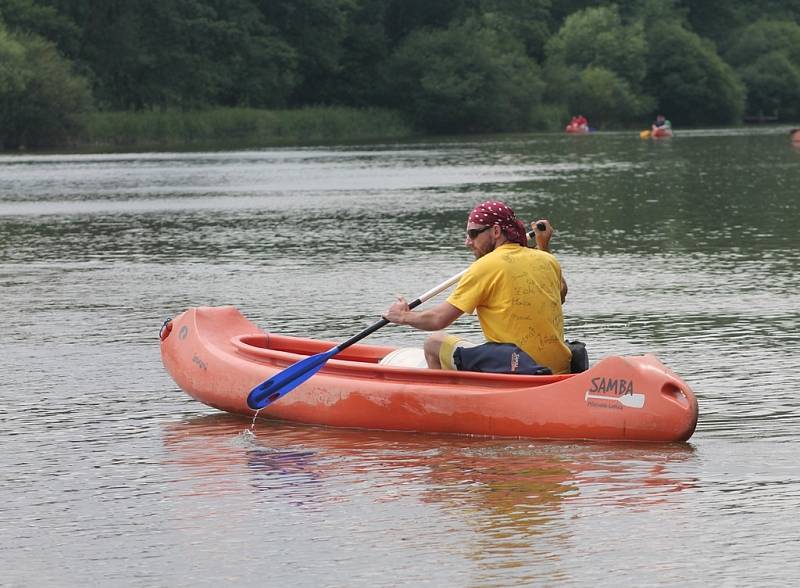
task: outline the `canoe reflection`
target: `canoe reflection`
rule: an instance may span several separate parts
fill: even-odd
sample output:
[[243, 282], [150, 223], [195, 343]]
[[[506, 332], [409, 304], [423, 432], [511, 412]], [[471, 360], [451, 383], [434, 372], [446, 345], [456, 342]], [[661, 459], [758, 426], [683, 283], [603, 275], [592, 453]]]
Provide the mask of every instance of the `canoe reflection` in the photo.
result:
[[563, 507], [643, 507], [666, 501], [675, 493], [694, 486], [694, 479], [681, 473], [695, 452], [689, 444], [662, 445], [535, 442], [528, 440], [491, 439], [323, 428], [259, 421], [251, 434], [249, 421], [232, 415], [216, 414], [165, 425], [165, 443], [174, 463], [188, 471], [198, 493], [252, 493], [253, 487], [263, 493], [260, 499], [316, 508], [357, 495], [377, 502], [410, 499], [475, 515], [470, 519], [489, 532], [524, 527], [527, 532], [555, 517]]

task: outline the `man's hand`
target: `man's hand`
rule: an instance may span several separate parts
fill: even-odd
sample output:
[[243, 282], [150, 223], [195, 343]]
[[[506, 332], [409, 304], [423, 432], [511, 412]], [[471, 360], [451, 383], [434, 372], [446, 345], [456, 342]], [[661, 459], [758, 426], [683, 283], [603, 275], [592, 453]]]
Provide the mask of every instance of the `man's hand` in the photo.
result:
[[410, 312], [409, 305], [403, 296], [399, 295], [398, 294], [396, 302], [394, 302], [382, 316], [391, 323], [400, 324], [404, 324], [407, 313]]
[[[550, 223], [547, 219], [541, 219], [530, 223], [533, 230], [537, 248], [546, 252], [550, 252], [549, 247], [549, 243], [553, 233], [553, 229]], [[545, 226], [543, 231], [540, 226]]]
[[[536, 244], [538, 249], [550, 253], [549, 244], [553, 234], [553, 228], [547, 219], [541, 219], [531, 223], [535, 236]], [[562, 274], [560, 275], [561, 283], [561, 287], [560, 291], [562, 304], [565, 302], [568, 290], [567, 284]], [[544, 230], [540, 227], [544, 226]]]

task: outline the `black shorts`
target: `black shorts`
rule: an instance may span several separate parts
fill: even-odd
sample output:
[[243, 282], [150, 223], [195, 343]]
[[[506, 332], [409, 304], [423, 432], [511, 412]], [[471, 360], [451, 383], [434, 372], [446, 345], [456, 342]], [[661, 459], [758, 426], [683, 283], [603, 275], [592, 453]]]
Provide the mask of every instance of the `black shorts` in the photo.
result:
[[463, 371], [469, 371], [495, 373], [537, 375], [551, 375], [552, 371], [547, 367], [536, 363], [534, 359], [514, 344], [489, 342], [472, 347], [457, 347], [453, 353], [453, 357], [456, 369]]

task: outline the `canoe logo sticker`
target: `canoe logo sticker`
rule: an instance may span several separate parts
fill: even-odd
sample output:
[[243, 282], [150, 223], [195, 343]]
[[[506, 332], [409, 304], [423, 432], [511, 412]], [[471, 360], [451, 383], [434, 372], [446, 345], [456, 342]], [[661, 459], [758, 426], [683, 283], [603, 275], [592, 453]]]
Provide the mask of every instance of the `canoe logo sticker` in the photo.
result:
[[179, 337], [181, 340], [185, 340], [188, 334], [188, 327], [184, 324], [179, 331]]
[[195, 354], [194, 356], [193, 354], [192, 362], [195, 364], [200, 368], [204, 370], [207, 370], [207, 366], [205, 362], [199, 357]]
[[585, 392], [585, 400], [589, 406], [595, 407], [617, 409], [621, 410], [624, 407], [641, 409], [645, 403], [645, 395], [634, 391], [633, 381], [625, 379], [598, 377], [591, 380], [591, 388]]

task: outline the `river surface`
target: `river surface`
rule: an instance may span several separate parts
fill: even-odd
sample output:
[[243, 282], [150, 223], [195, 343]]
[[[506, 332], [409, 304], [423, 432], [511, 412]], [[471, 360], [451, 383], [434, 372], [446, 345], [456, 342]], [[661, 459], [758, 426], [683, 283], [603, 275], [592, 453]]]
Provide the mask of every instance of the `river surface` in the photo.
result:
[[[582, 136], [520, 135], [384, 145], [187, 153], [0, 155], [0, 351], [2, 358], [0, 437], [0, 584], [7, 586], [454, 586], [791, 586], [800, 576], [800, 460], [800, 149], [792, 147], [786, 127], [761, 129], [677, 131], [671, 140], [641, 141], [636, 132]], [[571, 289], [565, 308], [567, 336], [587, 341], [592, 362], [608, 354], [654, 353], [693, 387], [701, 407], [697, 431], [687, 444], [664, 445], [541, 441], [339, 430], [260, 421], [255, 426], [200, 404], [179, 391], [162, 367], [157, 336], [161, 322], [191, 306], [233, 304], [264, 330], [343, 341], [375, 321], [398, 292], [414, 297], [466, 267], [472, 255], [462, 246], [466, 214], [475, 203], [490, 198], [506, 200], [523, 219], [549, 218], [558, 231], [552, 243]], [[424, 334], [392, 325], [364, 342], [421, 346]], [[475, 318], [462, 317], [451, 330], [475, 337], [480, 332]]]

